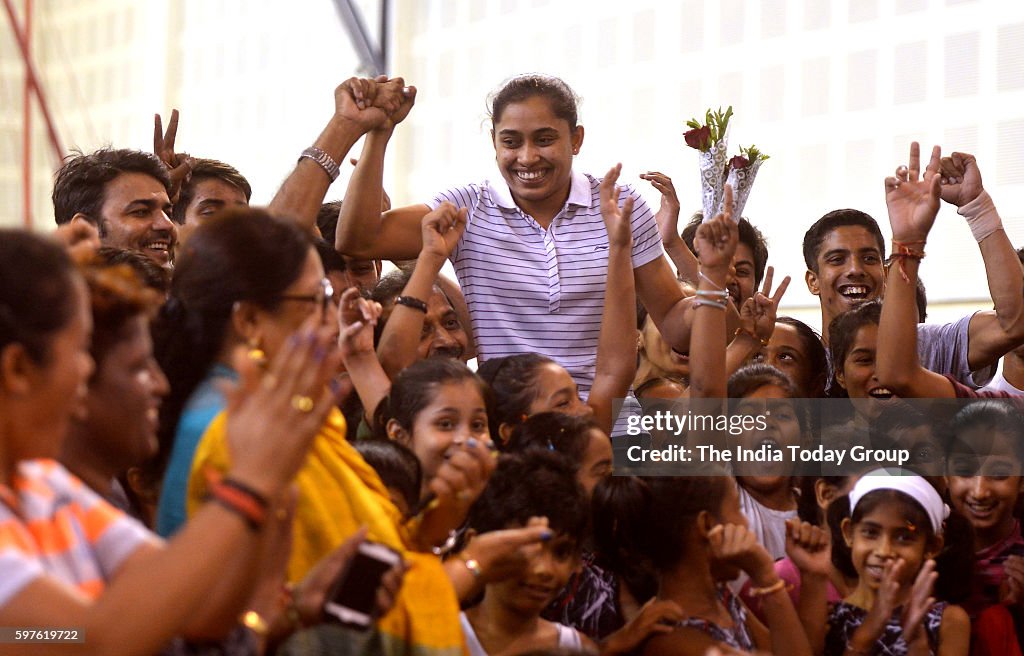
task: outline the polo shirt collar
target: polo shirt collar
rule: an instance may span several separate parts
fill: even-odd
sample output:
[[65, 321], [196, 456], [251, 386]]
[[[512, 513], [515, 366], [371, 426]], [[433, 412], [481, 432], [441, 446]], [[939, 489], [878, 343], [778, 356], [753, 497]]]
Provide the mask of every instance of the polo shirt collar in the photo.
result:
[[[586, 175], [573, 169], [571, 176], [571, 186], [567, 204], [582, 207], [589, 207], [591, 200], [591, 184]], [[492, 198], [497, 206], [507, 209], [517, 209], [517, 205], [513, 199], [509, 188], [502, 177], [497, 183], [488, 180], [487, 185], [490, 190]]]

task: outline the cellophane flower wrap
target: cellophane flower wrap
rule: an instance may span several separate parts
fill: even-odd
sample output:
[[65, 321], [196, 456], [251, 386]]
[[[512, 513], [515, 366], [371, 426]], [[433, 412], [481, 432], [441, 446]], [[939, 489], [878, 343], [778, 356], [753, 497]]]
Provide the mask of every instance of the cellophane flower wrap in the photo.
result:
[[702, 201], [704, 221], [709, 221], [721, 211], [724, 193], [724, 184], [729, 168], [727, 152], [728, 148], [728, 124], [732, 114], [731, 106], [724, 112], [707, 110], [703, 125], [694, 118], [686, 123], [691, 129], [684, 134], [685, 143], [699, 151], [699, 166], [701, 179]]
[[729, 169], [726, 183], [732, 187], [734, 200], [733, 219], [738, 222], [741, 217], [751, 191], [757, 172], [764, 160], [769, 159], [754, 146], [740, 148], [741, 155], [729, 159]]

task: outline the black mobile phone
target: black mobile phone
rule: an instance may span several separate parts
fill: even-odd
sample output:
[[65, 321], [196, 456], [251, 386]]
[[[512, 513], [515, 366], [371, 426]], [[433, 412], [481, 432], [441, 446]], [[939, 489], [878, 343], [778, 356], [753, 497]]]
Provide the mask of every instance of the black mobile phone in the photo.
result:
[[356, 554], [332, 586], [323, 608], [323, 612], [326, 620], [336, 622], [359, 630], [368, 628], [374, 619], [376, 593], [386, 572], [401, 563], [401, 555], [396, 551], [382, 544], [371, 542], [363, 542], [359, 546]]

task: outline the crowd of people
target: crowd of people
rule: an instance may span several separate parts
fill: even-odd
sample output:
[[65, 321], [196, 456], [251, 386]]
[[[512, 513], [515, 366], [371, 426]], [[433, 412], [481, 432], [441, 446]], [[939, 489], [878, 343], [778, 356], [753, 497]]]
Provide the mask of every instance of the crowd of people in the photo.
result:
[[[265, 209], [248, 207], [253, 189], [235, 166], [176, 152], [177, 111], [165, 130], [156, 116], [153, 153], [112, 148], [70, 156], [55, 175], [55, 236], [0, 229], [0, 624], [27, 636], [0, 644], [0, 654], [309, 654], [358, 652], [426, 656], [543, 654], [866, 654], [1019, 655], [1024, 634], [1024, 550], [1018, 502], [1024, 487], [1024, 417], [1012, 397], [1024, 395], [1024, 256], [1010, 243], [973, 155], [934, 148], [924, 159], [917, 143], [882, 186], [893, 240], [888, 250], [877, 220], [857, 209], [835, 209], [808, 223], [803, 243], [806, 288], [820, 300], [823, 333], [778, 312], [794, 265], [769, 261], [768, 245], [753, 221], [733, 215], [730, 187], [718, 216], [695, 215], [680, 231], [680, 201], [668, 176], [654, 171], [642, 175], [663, 198], [656, 212], [620, 178], [621, 164], [596, 177], [573, 168], [585, 138], [572, 88], [558, 78], [529, 74], [506, 81], [490, 100], [491, 134], [500, 178], [450, 187], [421, 204], [394, 209], [382, 185], [388, 140], [413, 108], [417, 91], [400, 78], [350, 79], [336, 88], [334, 113]], [[613, 475], [630, 416], [682, 400], [726, 414], [770, 407], [768, 424], [741, 437], [748, 444], [780, 448], [832, 440], [913, 445], [903, 466], [809, 473], [785, 466], [712, 465], [684, 475]], [[979, 246], [993, 304], [948, 325], [925, 323], [926, 299], [917, 271], [942, 203], [962, 214]], [[342, 201], [326, 199], [339, 167], [360, 138], [364, 145]], [[644, 433], [639, 441], [655, 447], [721, 437]], [[365, 558], [379, 548], [398, 557], [370, 578]], [[31, 627], [76, 634], [78, 643], [19, 630]], [[812, 412], [815, 399], [830, 399], [829, 423]], [[450, 261], [457, 280], [440, 273]]]

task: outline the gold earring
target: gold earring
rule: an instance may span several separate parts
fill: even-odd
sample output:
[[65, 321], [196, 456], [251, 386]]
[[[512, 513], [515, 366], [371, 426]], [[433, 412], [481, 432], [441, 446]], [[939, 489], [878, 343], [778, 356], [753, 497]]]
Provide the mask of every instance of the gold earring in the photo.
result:
[[258, 344], [255, 342], [248, 345], [247, 357], [257, 365], [262, 368], [266, 366], [267, 362], [267, 358], [266, 354]]

